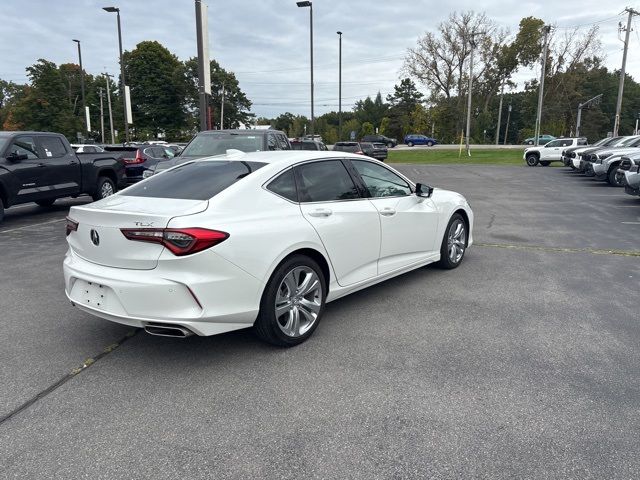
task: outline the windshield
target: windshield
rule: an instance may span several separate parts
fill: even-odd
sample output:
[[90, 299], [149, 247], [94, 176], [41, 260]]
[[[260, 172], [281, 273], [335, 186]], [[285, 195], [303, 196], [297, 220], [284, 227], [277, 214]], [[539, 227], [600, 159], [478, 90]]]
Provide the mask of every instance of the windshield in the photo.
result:
[[227, 149], [234, 149], [247, 152], [263, 151], [263, 136], [259, 135], [252, 135], [229, 133], [222, 133], [209, 133], [197, 135], [182, 152], [181, 156], [186, 157], [190, 156], [197, 157], [211, 156], [225, 154]]
[[639, 137], [634, 137], [636, 136], [629, 138], [628, 138], [621, 142], [620, 141], [620, 146], [627, 146], [634, 145], [636, 141], [637, 141]]
[[266, 164], [258, 162], [230, 161], [211, 161], [205, 160], [187, 163], [156, 175], [143, 182], [134, 185], [126, 190], [123, 195], [130, 196], [160, 198], [207, 200], [213, 197], [239, 180]]

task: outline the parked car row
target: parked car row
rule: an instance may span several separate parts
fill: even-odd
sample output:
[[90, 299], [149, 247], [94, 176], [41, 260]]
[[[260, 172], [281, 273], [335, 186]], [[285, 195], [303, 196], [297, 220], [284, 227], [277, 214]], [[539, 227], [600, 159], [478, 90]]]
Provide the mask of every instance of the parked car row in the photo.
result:
[[523, 158], [528, 166], [534, 167], [539, 164], [543, 166], [548, 166], [553, 162], [562, 162], [563, 149], [588, 145], [588, 141], [585, 137], [573, 138], [563, 138], [552, 140], [544, 145], [540, 145], [536, 147], [529, 147], [524, 150]]
[[631, 195], [640, 196], [640, 135], [603, 138], [592, 145], [571, 147], [563, 150], [562, 155], [563, 164], [571, 169], [588, 177], [592, 177], [606, 182], [613, 186], [625, 188], [625, 192]]
[[333, 147], [333, 151], [337, 151], [353, 153], [367, 156], [382, 161], [386, 160], [388, 153], [388, 148], [384, 143], [356, 142], [336, 142]]

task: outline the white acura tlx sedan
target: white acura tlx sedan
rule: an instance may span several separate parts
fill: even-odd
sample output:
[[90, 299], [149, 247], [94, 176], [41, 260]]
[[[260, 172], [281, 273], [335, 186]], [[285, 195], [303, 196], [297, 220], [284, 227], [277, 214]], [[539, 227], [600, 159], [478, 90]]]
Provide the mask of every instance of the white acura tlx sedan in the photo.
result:
[[253, 326], [260, 337], [276, 345], [291, 346], [305, 341], [317, 327], [327, 302], [433, 262], [450, 269], [459, 265], [472, 241], [473, 212], [462, 194], [413, 183], [388, 165], [362, 156], [343, 152], [291, 151], [246, 153], [231, 151], [224, 155], [185, 163], [143, 181], [105, 199], [70, 209], [66, 229], [69, 248], [64, 261], [65, 292], [73, 305], [89, 313], [119, 323], [143, 328], [150, 334], [169, 336], [210, 335]]

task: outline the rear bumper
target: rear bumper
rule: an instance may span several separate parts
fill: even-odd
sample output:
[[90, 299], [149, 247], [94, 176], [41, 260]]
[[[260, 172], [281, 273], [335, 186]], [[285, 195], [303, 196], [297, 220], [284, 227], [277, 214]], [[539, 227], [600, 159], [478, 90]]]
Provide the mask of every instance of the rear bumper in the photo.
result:
[[211, 335], [248, 327], [253, 324], [257, 315], [263, 284], [255, 278], [211, 251], [204, 251], [189, 257], [175, 257], [165, 252], [154, 270], [136, 270], [108, 267], [91, 263], [77, 256], [70, 250], [66, 255], [63, 266], [66, 295], [73, 305], [90, 314], [118, 323], [141, 328], [150, 323], [164, 323], [184, 326], [198, 335]]

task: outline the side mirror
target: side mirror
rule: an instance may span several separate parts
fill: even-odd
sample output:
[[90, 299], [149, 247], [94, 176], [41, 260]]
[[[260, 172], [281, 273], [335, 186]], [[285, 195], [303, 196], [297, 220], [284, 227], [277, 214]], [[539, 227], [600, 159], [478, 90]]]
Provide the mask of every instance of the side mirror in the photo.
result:
[[421, 183], [417, 183], [416, 186], [416, 192], [415, 192], [418, 197], [430, 198], [433, 192], [434, 188], [430, 186]]
[[16, 162], [28, 159], [28, 155], [24, 154], [18, 154], [14, 152], [12, 152], [7, 156], [7, 160], [14, 162]]

